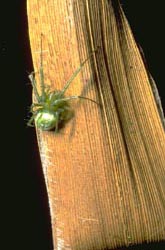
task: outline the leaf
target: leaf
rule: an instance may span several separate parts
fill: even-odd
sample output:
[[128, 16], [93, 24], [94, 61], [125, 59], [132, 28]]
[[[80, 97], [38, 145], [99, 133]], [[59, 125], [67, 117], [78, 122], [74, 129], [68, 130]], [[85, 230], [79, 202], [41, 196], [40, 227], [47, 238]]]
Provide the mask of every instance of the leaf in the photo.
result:
[[50, 207], [54, 248], [65, 248], [82, 250], [114, 248], [144, 242], [163, 240], [165, 236], [164, 226], [165, 210], [164, 205], [165, 199], [165, 136], [163, 127], [152, 90], [151, 78], [124, 14], [118, 1], [82, 0], [71, 1], [67, 0], [50, 0], [46, 2], [42, 0], [32, 0], [28, 2], [29, 32], [35, 71], [38, 71], [39, 57], [36, 51], [40, 51], [40, 32], [44, 35], [43, 50], [48, 51], [44, 53], [43, 63], [45, 80], [52, 88], [61, 89], [72, 74], [85, 58], [95, 49], [94, 59], [89, 61], [67, 91], [67, 95], [80, 95], [83, 91], [86, 96], [101, 103], [102, 108], [93, 103], [83, 100], [75, 105], [75, 118], [70, 120], [59, 134], [37, 131], [38, 141], [44, 175], [46, 181]]

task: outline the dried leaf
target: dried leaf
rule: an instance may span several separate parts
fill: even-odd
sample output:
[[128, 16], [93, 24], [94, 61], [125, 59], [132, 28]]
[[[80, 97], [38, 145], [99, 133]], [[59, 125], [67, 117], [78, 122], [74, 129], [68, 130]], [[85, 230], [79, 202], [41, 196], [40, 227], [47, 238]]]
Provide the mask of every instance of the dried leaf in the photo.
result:
[[72, 95], [84, 93], [88, 97], [98, 101], [102, 107], [86, 101], [79, 101], [75, 107], [75, 117], [56, 135], [52, 132], [37, 131], [38, 141], [44, 174], [48, 192], [51, 215], [54, 249], [68, 249], [81, 250], [113, 248], [139, 243], [145, 241], [156, 241], [164, 239], [165, 197], [164, 189], [165, 183], [165, 136], [164, 131], [150, 83], [151, 79], [127, 21], [118, 1], [98, 0], [51, 0], [47, 1], [39, 0], [29, 0], [28, 5], [28, 15], [30, 40], [35, 71], [38, 71], [39, 61], [40, 39], [40, 32], [44, 34], [43, 46], [44, 50], [44, 70], [46, 82], [51, 85], [52, 89], [61, 89], [67, 80], [82, 61], [95, 49], [94, 59], [90, 61], [76, 78], [66, 94]]

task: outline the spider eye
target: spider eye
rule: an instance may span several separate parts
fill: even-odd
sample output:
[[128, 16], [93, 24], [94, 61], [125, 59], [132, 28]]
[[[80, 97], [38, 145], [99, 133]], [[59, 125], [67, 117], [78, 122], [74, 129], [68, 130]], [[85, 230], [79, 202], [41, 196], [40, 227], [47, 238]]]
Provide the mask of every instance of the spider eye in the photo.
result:
[[42, 110], [43, 111], [39, 111], [35, 118], [36, 126], [42, 130], [46, 131], [47, 129], [47, 131], [52, 129], [55, 128], [57, 121], [57, 117], [55, 113], [49, 112]]

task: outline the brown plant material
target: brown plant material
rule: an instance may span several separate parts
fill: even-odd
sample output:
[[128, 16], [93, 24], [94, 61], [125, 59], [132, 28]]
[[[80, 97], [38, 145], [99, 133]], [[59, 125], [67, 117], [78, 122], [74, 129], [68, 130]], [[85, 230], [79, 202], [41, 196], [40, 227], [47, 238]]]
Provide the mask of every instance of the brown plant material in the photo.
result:
[[58, 133], [37, 131], [38, 141], [44, 174], [46, 182], [50, 208], [54, 249], [64, 249], [83, 250], [113, 248], [139, 243], [145, 241], [157, 241], [165, 238], [165, 188], [165, 135], [150, 83], [150, 78], [125, 16], [117, 1], [99, 0], [27, 0], [30, 40], [35, 72], [39, 70], [40, 34], [43, 33], [43, 56], [45, 80], [54, 89], [61, 89], [69, 77], [92, 50], [96, 49], [93, 58], [85, 66], [82, 71], [73, 82], [67, 92], [68, 95], [84, 95], [101, 103], [102, 107], [87, 101], [77, 101], [75, 107], [75, 117], [68, 122]]

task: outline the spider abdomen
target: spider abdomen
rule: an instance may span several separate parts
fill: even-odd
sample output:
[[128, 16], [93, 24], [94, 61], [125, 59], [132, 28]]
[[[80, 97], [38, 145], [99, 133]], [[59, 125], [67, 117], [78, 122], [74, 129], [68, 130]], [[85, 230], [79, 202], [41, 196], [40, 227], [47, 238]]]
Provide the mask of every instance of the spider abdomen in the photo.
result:
[[36, 125], [38, 128], [43, 130], [44, 131], [48, 131], [56, 127], [58, 120], [58, 114], [55, 112], [53, 112], [46, 110], [43, 109], [39, 110], [35, 118]]

